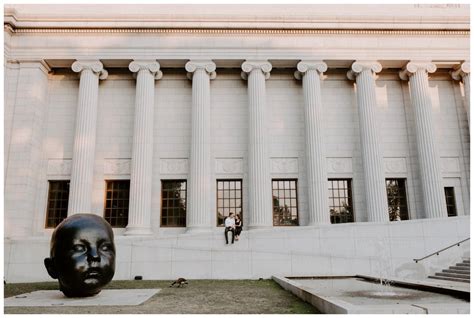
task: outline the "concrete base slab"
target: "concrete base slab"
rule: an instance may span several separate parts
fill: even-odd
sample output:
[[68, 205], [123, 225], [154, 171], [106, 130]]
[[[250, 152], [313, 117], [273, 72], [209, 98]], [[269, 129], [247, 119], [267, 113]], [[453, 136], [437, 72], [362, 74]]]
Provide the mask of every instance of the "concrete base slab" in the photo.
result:
[[101, 291], [99, 294], [91, 297], [79, 298], [67, 298], [58, 290], [54, 291], [50, 290], [37, 291], [30, 293], [22, 294], [4, 299], [4, 307], [52, 307], [59, 306], [63, 307], [78, 306], [135, 306], [143, 303], [161, 290], [162, 289], [107, 289]]

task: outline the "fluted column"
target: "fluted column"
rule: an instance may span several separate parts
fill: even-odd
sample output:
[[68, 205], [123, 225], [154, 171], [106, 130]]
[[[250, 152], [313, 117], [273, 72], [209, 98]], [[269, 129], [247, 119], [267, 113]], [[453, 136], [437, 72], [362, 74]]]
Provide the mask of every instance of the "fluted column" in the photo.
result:
[[155, 79], [160, 79], [162, 76], [159, 63], [155, 60], [135, 60], [130, 63], [129, 68], [131, 72], [136, 73], [136, 88], [135, 111], [131, 165], [131, 172], [128, 225], [127, 224], [125, 235], [151, 235], [151, 209], [152, 187], [153, 143], [154, 101]]
[[302, 61], [298, 63], [295, 75], [296, 79], [302, 79], [304, 99], [305, 140], [306, 148], [306, 165], [308, 185], [309, 217], [309, 226], [320, 224], [326, 224], [330, 223], [330, 217], [328, 199], [326, 157], [324, 147], [323, 128], [322, 130], [323, 120], [322, 116], [323, 108], [321, 98], [320, 75], [327, 70], [327, 65], [322, 61]]
[[211, 152], [210, 145], [211, 141], [210, 132], [210, 80], [216, 77], [216, 64], [210, 60], [196, 60], [186, 63], [185, 68], [188, 72], [188, 76], [192, 81], [192, 128], [190, 162], [190, 173], [188, 191], [188, 211], [186, 220], [188, 232], [206, 231], [211, 229], [211, 203], [209, 194], [211, 193]]
[[464, 99], [464, 104], [467, 114], [468, 123], [470, 126], [470, 61], [465, 61], [456, 69], [451, 72], [452, 78], [455, 80], [462, 80], [464, 87], [465, 98]]
[[387, 222], [389, 219], [383, 156], [380, 145], [380, 133], [377, 127], [377, 106], [375, 86], [375, 73], [382, 71], [382, 66], [377, 61], [357, 61], [352, 64], [351, 70], [347, 74], [349, 79], [356, 81], [358, 110], [359, 116], [359, 125], [361, 141], [361, 148], [363, 168], [365, 184], [365, 193], [367, 208], [368, 222]]
[[90, 213], [92, 209], [92, 196], [94, 165], [95, 155], [96, 133], [96, 126], [98, 99], [99, 79], [106, 79], [108, 74], [99, 60], [78, 60], [72, 64], [72, 71], [80, 73], [80, 80], [78, 102], [76, 117], [72, 164], [71, 172], [70, 191], [68, 209], [68, 215], [79, 213]]
[[272, 205], [271, 182], [269, 171], [268, 156], [267, 132], [266, 97], [265, 80], [269, 78], [272, 66], [268, 61], [259, 60], [255, 61], [245, 61], [242, 65], [242, 77], [248, 80], [249, 133], [248, 148], [248, 167], [249, 219], [249, 228], [262, 228], [272, 226]]
[[442, 182], [442, 178], [440, 172], [439, 155], [436, 144], [432, 108], [432, 103], [429, 91], [428, 74], [436, 71], [436, 67], [433, 63], [426, 61], [410, 61], [400, 73], [401, 80], [409, 80], [410, 93], [412, 105], [414, 112], [416, 139], [422, 189], [425, 212], [425, 217], [432, 218], [447, 217], [447, 211]]

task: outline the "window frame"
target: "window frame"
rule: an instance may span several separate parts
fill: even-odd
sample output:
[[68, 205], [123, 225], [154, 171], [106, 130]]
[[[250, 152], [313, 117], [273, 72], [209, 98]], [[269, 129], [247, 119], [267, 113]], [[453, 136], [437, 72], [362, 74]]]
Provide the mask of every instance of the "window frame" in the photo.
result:
[[[240, 215], [242, 223], [243, 224], [244, 223], [243, 208], [243, 179], [239, 179], [235, 178], [229, 179], [224, 178], [222, 179], [216, 179], [216, 227], [223, 227], [225, 226], [224, 222], [223, 224], [219, 224], [218, 212], [219, 208], [219, 182], [240, 182], [240, 199], [241, 203], [240, 210]], [[237, 188], [232, 190], [237, 191]], [[224, 214], [224, 221], [226, 217]], [[237, 211], [235, 211], [235, 214], [237, 214]]]
[[[402, 219], [402, 214], [400, 213], [400, 221], [410, 220], [410, 215], [409, 204], [407, 186], [407, 178], [398, 178], [394, 177], [396, 178], [385, 178], [386, 189], [387, 199], [388, 208], [390, 209], [389, 199], [388, 188], [388, 182], [390, 181], [394, 181], [398, 182], [402, 181], [403, 183], [404, 192], [404, 196], [406, 211], [406, 219]], [[398, 221], [396, 220], [390, 220], [391, 222], [394, 221]], [[389, 220], [390, 218], [390, 211], [389, 213]], [[400, 189], [399, 185], [397, 189]]]
[[[70, 194], [70, 182], [72, 182], [68, 179], [56, 179], [54, 180], [48, 180], [48, 192], [46, 204], [45, 218], [44, 229], [55, 229], [62, 221], [63, 220], [68, 217], [69, 196]], [[48, 219], [52, 219], [50, 218], [49, 217], [49, 208], [51, 196], [51, 183], [66, 183], [68, 184], [66, 206], [66, 210], [65, 217], [55, 225], [53, 226], [48, 226]], [[59, 219], [56, 217], [52, 218], [55, 219]]]
[[[298, 178], [272, 178], [271, 182], [272, 182], [271, 186], [272, 200], [272, 225], [275, 227], [289, 227], [300, 226], [300, 217], [299, 219], [300, 213], [299, 209], [298, 188]], [[285, 191], [288, 190], [290, 191], [290, 195], [289, 200], [295, 199], [296, 201], [296, 224], [275, 224], [275, 208], [273, 196], [273, 191], [276, 190], [280, 193], [280, 188], [274, 189], [273, 187], [273, 183], [276, 182], [282, 182], [289, 181], [290, 183], [290, 188], [288, 189], [284, 188], [281, 190]], [[295, 181], [295, 188], [293, 189], [291, 187], [291, 181]], [[295, 196], [294, 199], [291, 195], [291, 190], [296, 190], [295, 191]], [[294, 207], [290, 205], [290, 209]], [[286, 196], [284, 196], [283, 199], [286, 199]]]
[[[458, 211], [456, 201], [456, 196], [455, 187], [453, 186], [445, 186], [444, 189], [445, 199], [447, 210], [446, 210], [448, 218], [449, 217], [454, 217], [458, 216]], [[453, 215], [449, 215], [448, 199], [446, 191], [447, 189], [452, 190], [452, 197], [454, 210], [455, 214]]]
[[[188, 192], [187, 179], [161, 179], [160, 182], [161, 182], [160, 187], [161, 185], [160, 198], [160, 228], [186, 228], [187, 226], [187, 216]], [[184, 191], [185, 193], [185, 202], [184, 209], [185, 207], [184, 225], [163, 225], [163, 200], [164, 202], [163, 195], [163, 184], [169, 182], [167, 183], [175, 182], [175, 183], [179, 182], [183, 183], [184, 181], [185, 187]], [[174, 216], [175, 219], [178, 216]], [[184, 190], [180, 190], [180, 192], [182, 191]]]
[[[330, 217], [330, 223], [332, 224], [336, 224], [355, 223], [355, 215], [353, 199], [353, 178], [349, 178], [345, 177], [339, 178], [335, 177], [337, 178], [329, 178], [327, 179], [328, 183], [328, 201], [329, 205], [328, 205]], [[352, 216], [352, 220], [348, 222], [337, 222], [333, 223], [331, 219], [331, 207], [335, 207], [331, 203], [332, 199], [337, 198], [330, 195], [332, 195], [331, 189], [335, 189], [331, 183], [329, 183], [333, 181], [346, 181], [347, 183], [347, 194], [348, 192], [347, 199], [350, 204], [349, 204], [351, 211]], [[338, 191], [342, 188], [337, 188]], [[340, 197], [336, 197], [339, 199]]]
[[[123, 229], [127, 226], [129, 222], [130, 210], [130, 184], [131, 180], [129, 179], [106, 179], [105, 182], [104, 200], [103, 217], [111, 226], [112, 228]], [[111, 182], [126, 182], [124, 181], [128, 181], [128, 203], [126, 206], [126, 223], [124, 226], [120, 225], [112, 225], [111, 220], [108, 219], [106, 215], [107, 203], [108, 183]], [[109, 208], [112, 210], [113, 212], [113, 208]], [[119, 218], [114, 218], [117, 219]]]

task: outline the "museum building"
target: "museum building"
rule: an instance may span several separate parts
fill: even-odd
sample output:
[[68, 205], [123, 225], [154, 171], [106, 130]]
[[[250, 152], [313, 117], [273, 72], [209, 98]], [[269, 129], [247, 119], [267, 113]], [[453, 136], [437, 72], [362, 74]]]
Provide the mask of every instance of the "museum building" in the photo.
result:
[[[230, 267], [232, 278], [259, 278], [276, 274], [299, 275], [370, 273], [377, 272], [377, 255], [381, 243], [390, 255], [389, 269], [395, 276], [420, 277], [451, 260], [444, 258], [414, 267], [411, 260], [470, 237], [470, 166], [469, 112], [470, 106], [469, 5], [353, 5], [341, 7], [333, 5], [6, 5], [4, 17], [4, 187], [5, 279], [12, 282], [49, 280], [42, 264], [53, 228], [70, 214], [93, 213], [104, 217], [115, 230], [117, 249], [117, 279], [131, 279], [139, 274], [147, 279], [194, 278], [223, 278]], [[242, 216], [244, 228], [241, 241], [225, 246], [223, 222], [230, 212]], [[470, 248], [465, 243], [454, 256], [466, 255]]]

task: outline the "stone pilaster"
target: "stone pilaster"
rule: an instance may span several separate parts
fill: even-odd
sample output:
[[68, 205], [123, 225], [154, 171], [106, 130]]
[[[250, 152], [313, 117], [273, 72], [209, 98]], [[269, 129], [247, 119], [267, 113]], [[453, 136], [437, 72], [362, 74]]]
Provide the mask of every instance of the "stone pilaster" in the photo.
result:
[[211, 203], [209, 194], [211, 193], [211, 151], [210, 146], [211, 142], [210, 131], [210, 80], [216, 77], [216, 64], [210, 60], [195, 60], [186, 63], [185, 68], [188, 73], [188, 78], [192, 79], [192, 131], [190, 161], [190, 174], [188, 190], [189, 198], [188, 196], [187, 232], [206, 231], [211, 230]]
[[349, 79], [356, 81], [361, 145], [362, 160], [365, 184], [365, 193], [368, 217], [368, 222], [384, 222], [389, 221], [385, 176], [383, 158], [383, 154], [380, 145], [381, 139], [377, 124], [377, 106], [375, 86], [375, 73], [382, 71], [382, 66], [377, 61], [357, 61], [352, 64], [351, 70], [347, 74]]
[[470, 126], [470, 61], [465, 61], [457, 68], [451, 72], [452, 78], [455, 80], [462, 80], [464, 87], [465, 98], [464, 99], [464, 104], [467, 114], [468, 123]]
[[262, 60], [246, 61], [242, 64], [242, 77], [248, 80], [249, 133], [248, 148], [248, 170], [249, 216], [249, 228], [262, 228], [272, 226], [272, 206], [271, 181], [269, 171], [269, 158], [268, 154], [267, 133], [266, 97], [265, 80], [269, 78], [272, 66], [268, 61]]
[[72, 71], [80, 73], [79, 92], [75, 126], [75, 132], [72, 163], [68, 211], [68, 215], [79, 213], [91, 213], [92, 207], [92, 195], [94, 166], [95, 154], [96, 132], [99, 80], [107, 79], [108, 74], [99, 60], [78, 60], [72, 64]]
[[[5, 237], [30, 237], [34, 234], [33, 225], [35, 218], [35, 213], [38, 209], [36, 197], [40, 186], [45, 180], [41, 179], [40, 170], [42, 163], [42, 156], [43, 134], [46, 120], [48, 97], [48, 74], [51, 70], [43, 60], [31, 60], [27, 61], [8, 61], [6, 75], [10, 74], [9, 66], [15, 71], [13, 77], [6, 79], [5, 106], [11, 109], [11, 115], [5, 114], [11, 117], [11, 134], [7, 142], [5, 160], [6, 166], [4, 184], [4, 207]], [[10, 94], [8, 90], [14, 90], [16, 94]]]
[[305, 141], [306, 147], [306, 165], [308, 184], [309, 218], [309, 226], [320, 224], [330, 224], [330, 217], [328, 199], [328, 190], [326, 160], [324, 145], [323, 129], [322, 128], [324, 122], [322, 117], [323, 109], [321, 98], [320, 75], [327, 70], [327, 65], [322, 61], [302, 61], [298, 63], [295, 75], [296, 79], [302, 79], [304, 99]]
[[432, 108], [432, 103], [429, 91], [428, 74], [436, 71], [436, 66], [432, 63], [428, 61], [410, 61], [400, 73], [401, 80], [409, 80], [410, 95], [414, 112], [416, 138], [422, 188], [425, 217], [432, 218], [447, 217], [447, 212], [440, 170], [440, 160], [435, 137]]
[[162, 76], [159, 63], [155, 60], [135, 60], [130, 63], [129, 68], [131, 72], [136, 73], [136, 88], [135, 111], [133, 143], [132, 149], [130, 191], [129, 215], [125, 235], [151, 235], [151, 214], [153, 149], [154, 98], [155, 84], [155, 79], [160, 79]]

